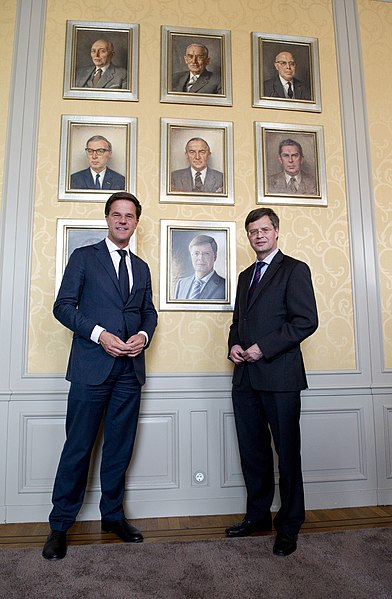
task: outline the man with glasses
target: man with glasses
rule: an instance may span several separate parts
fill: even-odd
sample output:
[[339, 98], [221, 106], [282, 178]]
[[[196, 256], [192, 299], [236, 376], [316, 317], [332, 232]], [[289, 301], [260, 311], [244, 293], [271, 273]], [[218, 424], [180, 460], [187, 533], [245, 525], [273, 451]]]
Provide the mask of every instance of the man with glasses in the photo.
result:
[[278, 249], [279, 218], [271, 208], [258, 208], [250, 212], [245, 221], [245, 227], [250, 245], [256, 254], [256, 261], [239, 275], [234, 313], [229, 335], [229, 358], [234, 364], [232, 398], [242, 469], [247, 492], [246, 514], [241, 522], [226, 529], [226, 536], [236, 538], [272, 530], [271, 508], [275, 492], [274, 458], [271, 443], [271, 433], [278, 458], [280, 506], [273, 523], [277, 533], [273, 549], [274, 556], [286, 556], [296, 551], [298, 534], [305, 515], [300, 446], [300, 415], [301, 405], [300, 392], [308, 386], [300, 346], [301, 342], [314, 333], [318, 325], [317, 309], [309, 268], [305, 263], [284, 254]]
[[293, 100], [311, 100], [310, 92], [306, 85], [295, 77], [296, 64], [293, 55], [289, 52], [284, 51], [277, 54], [274, 65], [278, 73], [276, 77], [264, 81], [264, 96], [282, 98]]
[[94, 135], [87, 141], [85, 151], [89, 166], [89, 168], [71, 174], [70, 188], [73, 190], [83, 190], [87, 189], [99, 191], [121, 190], [125, 190], [125, 177], [117, 172], [109, 168], [107, 164], [112, 155], [112, 145], [106, 138], [100, 135]]
[[213, 73], [206, 68], [210, 61], [208, 48], [204, 45], [196, 43], [191, 43], [186, 49], [184, 57], [184, 61], [187, 67], [187, 70], [179, 72], [173, 74], [172, 81], [172, 91], [205, 94], [222, 94], [220, 74]]
[[285, 194], [294, 196], [299, 195], [305, 196], [310, 195], [317, 195], [318, 191], [315, 179], [303, 170], [304, 156], [302, 147], [300, 143], [292, 139], [288, 138], [281, 141], [279, 145], [278, 154], [278, 160], [281, 166], [281, 170], [277, 173], [273, 174], [268, 177], [268, 188], [267, 190], [269, 194]]

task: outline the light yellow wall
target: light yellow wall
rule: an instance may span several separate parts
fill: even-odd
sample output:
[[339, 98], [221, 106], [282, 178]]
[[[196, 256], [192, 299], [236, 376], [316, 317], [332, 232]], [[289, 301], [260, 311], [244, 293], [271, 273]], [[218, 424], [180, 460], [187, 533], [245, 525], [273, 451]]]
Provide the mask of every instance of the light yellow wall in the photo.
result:
[[365, 87], [368, 110], [368, 115], [372, 164], [377, 237], [380, 292], [382, 310], [384, 359], [384, 368], [392, 369], [392, 112], [391, 107], [392, 83], [388, 61], [392, 55], [392, 3], [359, 0], [359, 11], [365, 78]]
[[2, 201], [4, 162], [6, 140], [7, 128], [7, 121], [9, 101], [9, 95], [11, 75], [14, 34], [16, 11], [16, 0], [4, 0], [1, 10], [0, 29], [0, 39], [3, 40], [2, 63], [0, 70], [0, 96], [2, 104], [2, 108], [0, 116], [0, 207]]
[[[312, 269], [320, 316], [320, 329], [303, 345], [308, 370], [342, 370], [356, 368], [353, 325], [353, 310], [342, 143], [332, 10], [330, 0], [288, 3], [284, 0], [233, 0], [191, 3], [187, 0], [146, 0], [136, 3], [119, 0], [99, 4], [99, 20], [85, 1], [75, 0], [71, 3], [48, 0], [39, 138], [32, 269], [28, 370], [32, 373], [65, 371], [71, 335], [52, 318], [51, 311], [54, 295], [55, 267], [55, 235], [57, 218], [102, 218], [103, 203], [58, 202], [58, 182], [61, 114], [84, 115], [130, 116], [138, 118], [137, 193], [143, 206], [143, 214], [138, 230], [138, 254], [151, 265], [155, 301], [158, 308], [160, 219], [192, 219], [212, 221], [235, 221], [237, 225], [237, 271], [243, 270], [254, 258], [243, 229], [245, 215], [255, 207], [254, 121], [318, 125], [324, 125], [328, 199], [328, 207], [276, 207], [281, 219], [280, 246], [282, 250], [308, 262]], [[160, 136], [160, 117], [208, 119], [234, 122], [235, 207], [201, 205], [159, 204]], [[62, 99], [66, 19], [74, 20], [140, 23], [140, 100], [136, 103]], [[195, 27], [232, 30], [233, 107], [197, 106], [159, 103], [160, 62], [160, 25]], [[251, 108], [251, 31], [288, 35], [296, 35], [319, 38], [323, 109], [321, 114]], [[149, 372], [229, 372], [232, 366], [226, 359], [226, 340], [232, 314], [208, 312], [199, 313], [170, 311], [159, 313], [159, 327], [148, 355]]]

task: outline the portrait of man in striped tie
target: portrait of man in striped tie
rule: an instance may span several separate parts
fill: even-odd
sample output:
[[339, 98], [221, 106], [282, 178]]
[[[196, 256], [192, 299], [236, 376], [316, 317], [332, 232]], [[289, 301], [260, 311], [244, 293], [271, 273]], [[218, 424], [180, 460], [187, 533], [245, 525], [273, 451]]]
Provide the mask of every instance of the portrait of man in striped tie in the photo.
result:
[[170, 192], [191, 192], [196, 194], [209, 193], [223, 193], [224, 189], [224, 180], [223, 173], [208, 166], [211, 155], [211, 151], [210, 146], [206, 140], [200, 137], [193, 137], [187, 141], [185, 148], [185, 155], [190, 167], [176, 170], [171, 173]]

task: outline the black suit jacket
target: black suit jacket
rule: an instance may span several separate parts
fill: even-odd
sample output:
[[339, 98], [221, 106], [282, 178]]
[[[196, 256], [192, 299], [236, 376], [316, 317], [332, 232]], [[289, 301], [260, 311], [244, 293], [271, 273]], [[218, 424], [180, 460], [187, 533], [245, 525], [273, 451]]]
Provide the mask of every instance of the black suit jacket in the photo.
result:
[[248, 291], [254, 269], [254, 263], [239, 275], [238, 286], [233, 319], [229, 335], [229, 353], [232, 346], [238, 344], [245, 350], [256, 343], [264, 355], [258, 362], [236, 365], [233, 376], [233, 385], [240, 385], [244, 369], [248, 368], [251, 384], [255, 389], [278, 392], [297, 391], [307, 387], [305, 371], [299, 343], [315, 332], [318, 325], [317, 308], [309, 268], [306, 264], [278, 251], [258, 285], [248, 307], [247, 302]]
[[[277, 77], [264, 81], [264, 85], [263, 96], [285, 98], [284, 88], [278, 75]], [[307, 86], [297, 79], [293, 77], [294, 91], [294, 96], [293, 101], [298, 99], [305, 100], [311, 100], [310, 91]]]
[[[95, 189], [95, 182], [91, 174], [90, 168], [88, 168], [71, 174], [70, 187], [72, 189]], [[105, 176], [102, 185], [102, 190], [125, 190], [125, 177], [110, 168], [106, 168]]]
[[[65, 326], [74, 332], [68, 367], [66, 377], [68, 381], [97, 385], [105, 381], [112, 369], [115, 358], [106, 353], [103, 347], [90, 339], [94, 326], [99, 325], [120, 338], [124, 338], [124, 331], [130, 336], [142, 330], [146, 332], [150, 342], [157, 323], [157, 314], [152, 301], [150, 272], [147, 263], [131, 253], [131, 260], [133, 275], [133, 287], [125, 306], [122, 299], [117, 275], [105, 241], [96, 244], [79, 248], [73, 252], [66, 267], [60, 289], [54, 305], [54, 316]], [[144, 351], [133, 360], [138, 381], [142, 385], [145, 381]]]

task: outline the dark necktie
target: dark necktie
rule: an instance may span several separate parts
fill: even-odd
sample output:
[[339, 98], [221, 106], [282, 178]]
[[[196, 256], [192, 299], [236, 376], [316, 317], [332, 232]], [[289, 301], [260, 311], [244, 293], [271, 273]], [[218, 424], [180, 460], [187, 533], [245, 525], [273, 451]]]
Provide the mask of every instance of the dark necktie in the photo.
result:
[[194, 191], [201, 192], [203, 189], [203, 185], [201, 177], [201, 173], [198, 171], [197, 173], [196, 171], [195, 180]]
[[296, 194], [298, 190], [297, 187], [297, 182], [295, 177], [291, 177], [290, 181], [289, 182], [289, 188], [291, 192], [292, 193]]
[[293, 91], [291, 82], [288, 82], [288, 96], [291, 100], [293, 97]]
[[98, 69], [95, 73], [93, 77], [92, 82], [94, 86], [98, 83], [101, 77], [102, 73], [102, 69]]
[[257, 262], [256, 267], [256, 269], [254, 273], [253, 279], [248, 291], [248, 304], [250, 303], [251, 299], [260, 279], [262, 266], [263, 267], [266, 263], [264, 262]]
[[119, 273], [118, 275], [121, 293], [124, 303], [127, 301], [129, 294], [130, 290], [129, 285], [129, 276], [127, 267], [125, 259], [127, 254], [127, 250], [117, 250], [121, 257], [119, 265]]
[[100, 174], [98, 173], [96, 174], [95, 183], [95, 188], [97, 189], [101, 189], [100, 183], [99, 178], [100, 180]]

